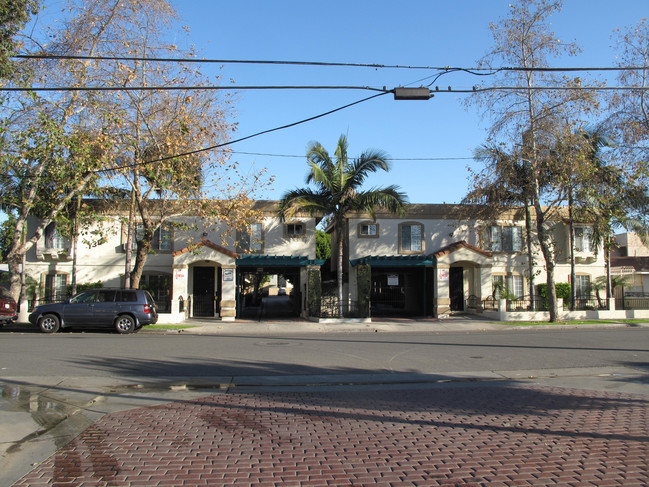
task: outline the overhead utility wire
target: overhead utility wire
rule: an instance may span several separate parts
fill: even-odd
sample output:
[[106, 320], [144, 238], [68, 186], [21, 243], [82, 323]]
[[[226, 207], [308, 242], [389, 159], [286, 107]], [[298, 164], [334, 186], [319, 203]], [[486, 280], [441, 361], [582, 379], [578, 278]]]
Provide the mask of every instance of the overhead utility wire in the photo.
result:
[[[388, 157], [387, 160], [394, 161], [438, 161], [461, 160], [474, 160], [474, 157], [433, 157], [411, 158], [392, 158]], [[254, 152], [232, 151], [231, 154], [237, 154], [259, 156], [271, 157], [294, 158], [305, 158], [305, 155], [285, 154], [259, 153]]]
[[37, 92], [68, 91], [162, 91], [185, 90], [366, 90], [387, 93], [392, 91], [385, 88], [375, 88], [367, 86], [302, 86], [284, 86], [280, 85], [276, 86], [233, 86], [228, 86], [99, 86], [95, 87], [89, 86], [79, 86], [73, 87], [69, 86], [59, 87], [0, 87], [0, 91], [21, 92], [26, 92], [30, 91]]
[[[238, 86], [230, 85], [228, 86], [121, 86], [75, 87], [71, 86], [57, 87], [0, 87], [0, 91], [15, 92], [44, 92], [67, 91], [83, 91], [87, 92], [100, 91], [163, 91], [186, 90], [230, 90], [234, 91], [241, 90], [363, 90], [380, 92], [380, 94], [393, 93], [394, 89], [372, 87], [368, 86], [339, 86], [335, 85], [325, 86], [312, 85], [292, 86], [288, 85], [262, 86]], [[437, 93], [465, 93], [491, 91], [517, 91], [522, 90], [557, 91], [604, 90], [608, 91], [649, 90], [649, 87], [637, 86], [596, 86], [592, 87], [582, 86], [567, 87], [563, 86], [536, 86], [530, 87], [518, 86], [495, 86], [485, 87], [475, 86], [469, 89], [454, 89], [450, 86], [446, 89], [441, 89], [436, 86], [433, 91]]]
[[503, 71], [555, 71], [559, 72], [568, 71], [605, 71], [628, 70], [647, 70], [646, 66], [596, 67], [566, 67], [562, 68], [550, 67], [504, 67], [468, 68], [448, 66], [426, 66], [396, 65], [369, 63], [322, 62], [314, 61], [264, 60], [209, 59], [205, 58], [169, 58], [126, 56], [94, 56], [72, 55], [32, 54], [21, 54], [12, 56], [13, 58], [30, 59], [99, 60], [128, 61], [157, 62], [209, 63], [228, 64], [253, 64], [286, 65], [350, 67], [405, 69], [456, 71], [463, 71], [475, 74], [479, 71], [490, 71], [494, 72]]
[[119, 166], [108, 169], [96, 170], [96, 173], [116, 171], [115, 170], [132, 168], [172, 159], [196, 154], [212, 150], [223, 147], [249, 139], [268, 133], [288, 128], [317, 119], [370, 100], [388, 94], [384, 92], [365, 98], [308, 118], [295, 122], [281, 126], [259, 132], [234, 140], [195, 150], [147, 161], [143, 161], [138, 163]]

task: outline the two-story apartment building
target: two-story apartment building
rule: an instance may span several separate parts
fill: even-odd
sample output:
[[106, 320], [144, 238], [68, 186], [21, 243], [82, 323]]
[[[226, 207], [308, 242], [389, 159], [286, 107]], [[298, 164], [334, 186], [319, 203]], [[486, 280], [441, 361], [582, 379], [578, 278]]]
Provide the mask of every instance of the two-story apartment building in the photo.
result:
[[[281, 222], [276, 215], [276, 201], [259, 201], [254, 204], [255, 219], [243, 229], [233, 229], [220, 222], [209, 222], [197, 216], [187, 215], [169, 218], [155, 231], [152, 251], [147, 257], [140, 285], [151, 291], [160, 309], [160, 322], [176, 322], [192, 316], [218, 317], [224, 320], [234, 320], [236, 316], [256, 315], [261, 301], [253, 294], [259, 292], [259, 285], [264, 276], [277, 275], [291, 284], [290, 314], [303, 317], [306, 312], [306, 277], [308, 268], [318, 268], [323, 262], [315, 260], [315, 236], [316, 218], [299, 215], [291, 221]], [[124, 284], [128, 220], [128, 211], [107, 207], [101, 211], [102, 220], [85, 229], [77, 244], [76, 279], [78, 283], [94, 283], [100, 281], [106, 287], [119, 287]], [[73, 254], [70, 240], [62, 236], [53, 223], [26, 256], [25, 269], [27, 280], [34, 283], [25, 300], [60, 301], [66, 296], [73, 272]], [[25, 319], [29, 305], [25, 302], [21, 309]]]
[[[378, 211], [376, 219], [364, 214], [349, 214], [344, 236], [346, 287], [349, 302], [368, 301], [367, 314], [374, 316], [443, 316], [453, 312], [480, 311], [483, 301], [506, 292], [511, 297], [522, 297], [529, 294], [530, 275], [523, 212], [511, 210], [488, 222], [471, 218], [471, 207], [441, 204], [412, 204], [402, 217]], [[169, 218], [157, 229], [152, 243], [154, 251], [148, 255], [141, 282], [154, 296], [160, 308], [160, 322], [178, 322], [190, 317], [216, 317], [232, 321], [237, 317], [262, 317], [260, 291], [267, 276], [277, 276], [290, 290], [288, 315], [306, 317], [314, 311], [308, 307], [308, 271], [319, 270], [324, 261], [316, 261], [315, 242], [317, 219], [303, 214], [290, 221], [281, 221], [276, 215], [277, 201], [259, 201], [254, 204], [255, 216], [242, 230], [231, 229], [221, 222], [207, 222], [200, 217], [188, 215]], [[102, 282], [104, 286], [119, 287], [123, 285], [125, 273], [128, 211], [107, 207], [103, 211], [103, 220], [86, 229], [77, 246], [76, 273], [78, 283]], [[34, 287], [25, 299], [56, 300], [64, 297], [73, 276], [72, 244], [51, 225], [34, 248], [26, 255], [25, 272]], [[606, 273], [603, 252], [594, 246], [591, 227], [576, 224], [576, 285], [578, 294], [588, 295], [591, 281]], [[570, 282], [569, 228], [560, 214], [549, 222], [556, 264], [555, 281]], [[533, 244], [534, 284], [545, 283], [545, 263], [538, 247]], [[26, 301], [21, 308], [25, 320], [28, 307]]]
[[[471, 219], [471, 207], [440, 204], [409, 204], [405, 217], [379, 212], [375, 219], [363, 214], [349, 215], [345, 238], [345, 262], [349, 262], [349, 289], [352, 302], [362, 300], [359, 294], [358, 269], [365, 264], [370, 267], [370, 299], [372, 316], [440, 316], [459, 311], [479, 310], [483, 300], [506, 290], [510, 296], [521, 297], [529, 294], [529, 270], [524, 217], [522, 211], [509, 211], [493, 221], [488, 222]], [[593, 246], [592, 229], [589, 225], [575, 225], [575, 254], [577, 295], [587, 296], [590, 291], [590, 283], [606, 272], [603, 252]], [[570, 282], [569, 226], [558, 216], [549, 223], [556, 263], [555, 282]], [[538, 245], [533, 245], [534, 284], [546, 282], [545, 264]]]

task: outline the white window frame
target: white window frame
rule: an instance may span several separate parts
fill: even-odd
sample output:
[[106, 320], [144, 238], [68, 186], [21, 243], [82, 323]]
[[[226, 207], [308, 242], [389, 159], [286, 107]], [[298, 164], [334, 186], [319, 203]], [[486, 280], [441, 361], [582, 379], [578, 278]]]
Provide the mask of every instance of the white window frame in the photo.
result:
[[373, 238], [378, 237], [379, 227], [378, 223], [370, 222], [364, 222], [358, 224], [358, 236], [361, 238]]
[[575, 295], [577, 299], [587, 299], [590, 297], [591, 275], [585, 275], [579, 274], [575, 276]]
[[260, 222], [253, 222], [245, 229], [238, 231], [237, 244], [239, 251], [244, 252], [250, 252], [263, 253], [264, 240], [263, 235], [263, 224]]
[[593, 228], [589, 226], [574, 226], [575, 239], [574, 242], [576, 252], [592, 253], [594, 249], [593, 248]]
[[523, 240], [522, 227], [517, 225], [500, 226], [500, 225], [489, 226], [488, 233], [489, 240], [488, 245], [490, 251], [497, 252], [517, 253], [523, 251]]
[[406, 222], [399, 225], [399, 247], [400, 253], [420, 253], [424, 252], [424, 229], [423, 224], [416, 222]]
[[67, 299], [67, 294], [68, 274], [60, 273], [54, 274], [46, 274], [45, 279], [45, 296], [57, 302]]

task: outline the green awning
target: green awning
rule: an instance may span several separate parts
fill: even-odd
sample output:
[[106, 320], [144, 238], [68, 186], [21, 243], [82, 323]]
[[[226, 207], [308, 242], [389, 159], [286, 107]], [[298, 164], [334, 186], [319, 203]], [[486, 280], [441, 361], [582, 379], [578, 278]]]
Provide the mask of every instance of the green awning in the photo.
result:
[[435, 262], [433, 257], [422, 255], [407, 255], [403, 256], [368, 256], [350, 261], [351, 265], [355, 266], [363, 264], [367, 264], [373, 267], [401, 267], [424, 266], [434, 265]]
[[320, 266], [324, 264], [325, 260], [311, 259], [305, 256], [281, 256], [259, 255], [241, 255], [236, 261], [236, 266], [249, 267], [293, 267], [316, 266]]

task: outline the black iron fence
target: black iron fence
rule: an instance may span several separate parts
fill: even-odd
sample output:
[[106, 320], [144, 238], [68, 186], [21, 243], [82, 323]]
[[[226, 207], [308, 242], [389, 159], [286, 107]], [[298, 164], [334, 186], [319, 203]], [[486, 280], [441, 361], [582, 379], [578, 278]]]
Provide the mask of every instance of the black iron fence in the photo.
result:
[[599, 298], [596, 296], [591, 296], [587, 297], [576, 298], [573, 309], [578, 311], [587, 310], [609, 310], [608, 300], [604, 298]]
[[[339, 301], [336, 296], [322, 296], [321, 299], [320, 314], [316, 317], [325, 318], [341, 317], [340, 310]], [[360, 309], [356, 301], [343, 301], [342, 306], [342, 317], [349, 318], [357, 318], [362, 317]]]
[[622, 309], [626, 310], [631, 309], [649, 309], [649, 294], [640, 292], [626, 292], [623, 297], [617, 297], [615, 301], [616, 303], [616, 309]]
[[548, 311], [549, 307], [548, 302], [540, 296], [536, 296], [532, 297], [528, 295], [529, 296], [524, 296], [517, 299], [507, 300], [507, 312], [518, 311]]

